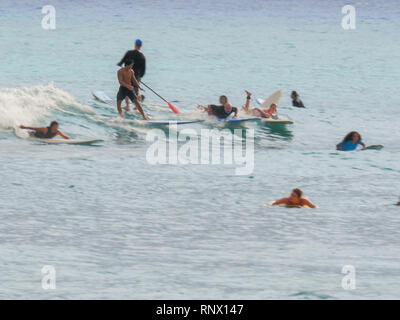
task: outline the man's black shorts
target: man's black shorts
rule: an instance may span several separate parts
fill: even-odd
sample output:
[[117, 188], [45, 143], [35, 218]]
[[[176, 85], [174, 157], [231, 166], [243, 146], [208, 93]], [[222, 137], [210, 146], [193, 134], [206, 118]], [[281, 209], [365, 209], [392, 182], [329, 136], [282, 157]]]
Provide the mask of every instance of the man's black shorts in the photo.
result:
[[128, 89], [128, 88], [121, 86], [120, 87], [117, 96], [117, 101], [121, 101], [123, 100], [128, 96], [132, 102], [137, 99], [137, 97], [133, 91]]

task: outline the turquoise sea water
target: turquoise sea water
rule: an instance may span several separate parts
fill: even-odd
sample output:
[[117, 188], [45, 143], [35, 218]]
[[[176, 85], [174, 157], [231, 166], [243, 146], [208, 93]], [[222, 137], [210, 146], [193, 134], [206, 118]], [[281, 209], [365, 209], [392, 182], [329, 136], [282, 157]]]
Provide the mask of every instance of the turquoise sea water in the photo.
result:
[[[348, 1], [207, 1], [50, 1], [56, 9], [56, 30], [42, 30], [42, 1], [3, 1], [0, 5], [0, 217], [0, 298], [75, 299], [337, 299], [398, 298], [400, 251], [400, 208], [393, 205], [400, 195], [399, 186], [400, 121], [398, 89], [400, 76], [400, 8], [397, 1], [358, 1], [353, 3], [357, 11], [356, 30], [343, 30], [341, 9]], [[137, 38], [142, 38], [148, 66], [144, 80], [185, 112], [190, 112], [199, 104], [217, 103], [219, 94], [226, 94], [234, 106], [240, 107], [245, 101], [244, 88], [252, 91], [254, 97], [265, 98], [279, 88], [284, 92], [277, 111], [293, 119], [296, 124], [284, 127], [255, 125], [254, 170], [250, 175], [237, 176], [232, 165], [150, 165], [146, 159], [148, 129], [131, 120], [120, 120], [115, 110], [93, 100], [91, 91], [102, 90], [114, 99], [118, 88], [115, 65]], [[60, 122], [62, 131], [77, 139], [100, 138], [105, 142], [96, 146], [45, 145], [22, 139], [9, 128], [18, 125], [46, 125], [54, 118]], [[317, 210], [268, 207], [268, 202], [287, 195], [294, 186], [302, 188], [308, 198], [320, 206]], [[359, 131], [367, 145], [384, 144], [382, 151], [338, 153], [334, 146], [351, 130]], [[158, 119], [175, 118], [168, 108], [153, 105], [161, 102], [147, 90], [147, 111]], [[46, 264], [56, 268], [57, 286], [56, 290], [43, 290], [41, 269]], [[353, 265], [356, 271], [356, 290], [344, 290], [341, 286], [343, 265]], [[298, 90], [307, 109], [290, 108], [290, 90]], [[194, 125], [193, 129], [210, 128], [210, 125]]]

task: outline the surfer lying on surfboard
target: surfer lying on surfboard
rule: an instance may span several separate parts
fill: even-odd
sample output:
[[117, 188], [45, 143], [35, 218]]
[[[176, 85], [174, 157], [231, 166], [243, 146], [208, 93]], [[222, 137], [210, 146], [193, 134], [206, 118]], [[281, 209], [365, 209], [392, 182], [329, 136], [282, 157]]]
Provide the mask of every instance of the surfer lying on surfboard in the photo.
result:
[[233, 113], [234, 113], [234, 117], [232, 118], [236, 119], [237, 117], [238, 110], [236, 107], [232, 107], [232, 106], [229, 102], [228, 104], [228, 99], [225, 95], [221, 95], [223, 96], [220, 96], [219, 101], [222, 105], [211, 105], [205, 106], [199, 105], [197, 108], [201, 110], [205, 111], [210, 115], [214, 116], [220, 119], [224, 119], [231, 115]]
[[[132, 83], [137, 86], [140, 90], [145, 91], [140, 86], [138, 82], [135, 77], [134, 71], [132, 70], [133, 64], [132, 60], [127, 60], [122, 68], [117, 73], [120, 86], [117, 96], [117, 105], [118, 111], [121, 117], [123, 117], [121, 105], [123, 100], [127, 97], [133, 102], [141, 114], [144, 120], [147, 120], [141, 105], [139, 102], [134, 90]], [[129, 112], [129, 106], [123, 109]]]
[[244, 111], [249, 114], [258, 117], [265, 118], [276, 117], [277, 115], [277, 105], [273, 103], [268, 109], [264, 109], [255, 108], [251, 109], [250, 106], [250, 102], [252, 93], [246, 90], [245, 89], [246, 94], [247, 94], [245, 107], [244, 105], [243, 109]]
[[351, 131], [353, 132], [348, 133], [345, 137], [341, 143], [337, 144], [336, 149], [340, 151], [351, 151], [356, 150], [357, 146], [360, 145], [365, 149], [365, 145], [362, 141], [361, 135], [357, 132], [355, 131]]
[[30, 135], [37, 138], [42, 139], [51, 139], [58, 135], [65, 139], [70, 139], [70, 138], [58, 130], [59, 126], [57, 122], [53, 121], [50, 125], [49, 127], [30, 127], [21, 125], [20, 128], [23, 129], [31, 130]]
[[283, 198], [272, 203], [272, 205], [285, 205], [289, 206], [302, 207], [306, 206], [312, 208], [316, 208], [316, 205], [315, 205], [308, 200], [304, 198], [302, 198], [303, 193], [301, 189], [297, 188], [293, 189], [291, 195], [287, 198]]

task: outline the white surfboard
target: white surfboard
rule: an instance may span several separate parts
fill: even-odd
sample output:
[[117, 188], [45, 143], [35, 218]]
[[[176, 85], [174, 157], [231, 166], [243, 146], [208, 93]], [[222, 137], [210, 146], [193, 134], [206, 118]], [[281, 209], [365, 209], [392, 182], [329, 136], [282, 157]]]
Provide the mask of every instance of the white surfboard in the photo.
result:
[[266, 99], [256, 99], [257, 102], [260, 106], [260, 108], [268, 108], [272, 105], [270, 104], [274, 104], [278, 105], [278, 103], [282, 95], [282, 91], [280, 89], [272, 94]]
[[219, 123], [220, 122], [233, 123], [238, 123], [252, 121], [257, 121], [261, 118], [232, 118], [228, 119], [222, 118], [218, 118]]
[[29, 137], [28, 140], [36, 141], [49, 144], [66, 144], [85, 145], [90, 145], [96, 143], [103, 142], [103, 140], [99, 139], [84, 140], [68, 139], [44, 139], [32, 137]]
[[191, 124], [200, 123], [204, 121], [205, 120], [190, 120], [186, 121], [174, 120], [137, 120], [136, 122], [142, 125], [153, 126], [160, 126], [179, 125]]
[[265, 118], [261, 118], [261, 122], [263, 123], [267, 123], [274, 124], [272, 123], [279, 124], [291, 124], [295, 123], [291, 120], [285, 117], [281, 116], [276, 116], [278, 117]]
[[96, 99], [101, 102], [111, 105], [113, 105], [114, 101], [102, 91], [96, 91], [92, 92], [92, 94], [94, 97]]

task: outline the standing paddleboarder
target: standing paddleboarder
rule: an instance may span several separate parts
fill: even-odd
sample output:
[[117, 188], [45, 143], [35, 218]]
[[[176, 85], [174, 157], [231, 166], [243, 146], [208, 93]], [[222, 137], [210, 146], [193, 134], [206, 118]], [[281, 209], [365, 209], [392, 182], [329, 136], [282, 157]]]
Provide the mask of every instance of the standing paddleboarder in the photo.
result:
[[[117, 96], [117, 105], [118, 111], [121, 117], [123, 117], [122, 111], [121, 104], [124, 99], [128, 98], [134, 103], [141, 114], [144, 120], [147, 120], [141, 105], [138, 100], [136, 95], [134, 92], [134, 88], [132, 84], [136, 85], [139, 89], [145, 91], [140, 86], [138, 82], [132, 69], [133, 65], [133, 61], [128, 60], [124, 63], [125, 65], [117, 72], [118, 79], [120, 86]], [[124, 109], [129, 111], [129, 105]]]
[[[142, 42], [139, 38], [135, 42], [135, 49], [127, 51], [121, 60], [117, 65], [121, 66], [127, 61], [133, 61], [133, 70], [138, 83], [140, 82], [144, 75], [146, 70], [146, 59], [143, 53], [141, 52]], [[133, 83], [134, 91], [137, 97], [139, 98], [139, 87]], [[129, 101], [126, 97], [126, 104], [129, 108]], [[141, 101], [143, 101], [144, 97], [143, 94], [140, 98]]]

